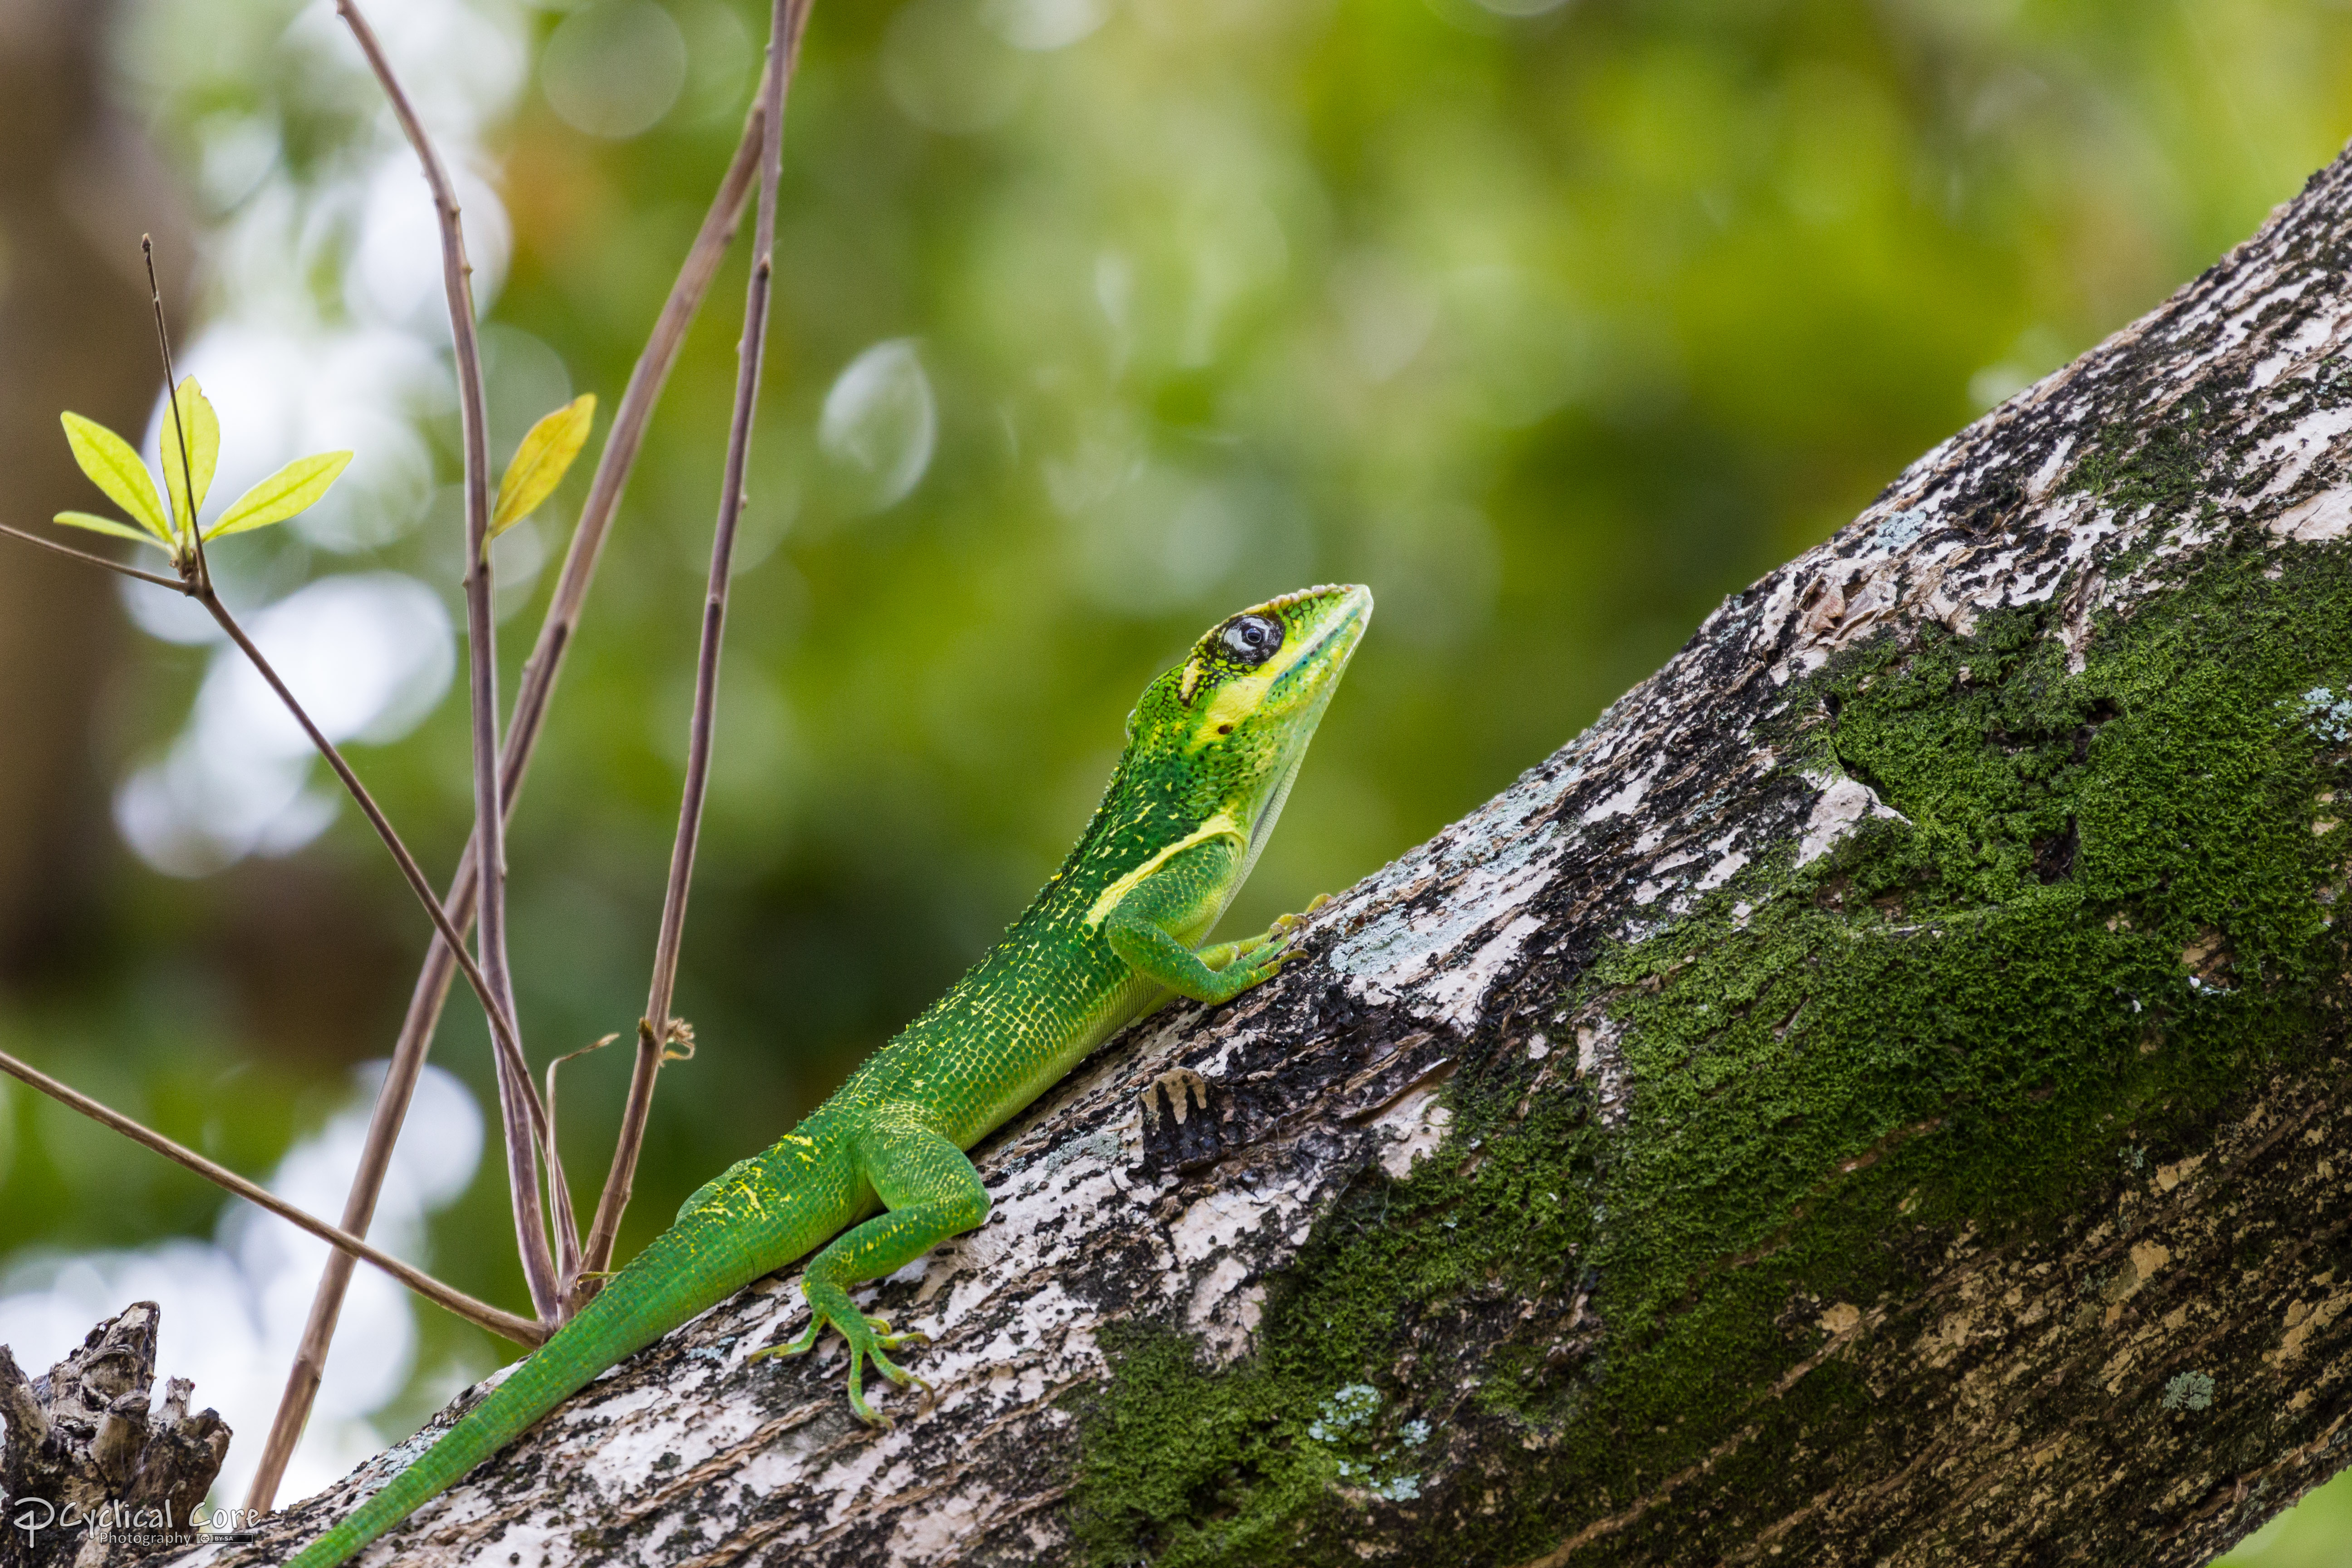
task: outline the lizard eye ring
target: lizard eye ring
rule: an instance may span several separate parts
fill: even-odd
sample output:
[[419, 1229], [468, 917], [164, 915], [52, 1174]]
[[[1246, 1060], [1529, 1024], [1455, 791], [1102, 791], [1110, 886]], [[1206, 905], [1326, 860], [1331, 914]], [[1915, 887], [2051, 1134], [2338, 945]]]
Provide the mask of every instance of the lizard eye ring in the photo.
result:
[[1255, 615], [1244, 615], [1229, 623], [1218, 640], [1227, 656], [1246, 666], [1254, 667], [1263, 663], [1282, 646], [1283, 629], [1279, 622], [1270, 617]]

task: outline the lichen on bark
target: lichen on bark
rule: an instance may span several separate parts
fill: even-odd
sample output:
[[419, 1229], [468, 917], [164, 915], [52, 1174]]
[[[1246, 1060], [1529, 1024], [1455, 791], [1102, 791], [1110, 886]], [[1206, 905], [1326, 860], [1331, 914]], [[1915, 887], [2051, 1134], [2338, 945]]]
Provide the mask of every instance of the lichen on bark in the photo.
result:
[[[1546, 919], [1570, 963], [1529, 965], [1454, 1080], [1456, 1122], [1430, 1174], [1351, 1194], [1275, 1289], [1256, 1359], [1213, 1371], [1149, 1341], [1106, 1382], [1081, 1466], [1080, 1527], [1097, 1563], [1700, 1561], [1792, 1552], [1801, 1561], [2030, 1561], [2093, 1542], [2152, 1561], [2199, 1562], [2331, 1466], [2344, 1369], [2308, 1353], [2337, 1312], [2332, 1232], [2302, 1224], [2305, 1190], [2332, 1176], [2325, 1158], [2272, 1170], [2285, 1096], [2305, 1147], [2320, 1145], [2342, 1076], [2343, 855], [2334, 806], [2352, 738], [2352, 597], [2331, 442], [2347, 424], [2331, 228], [2284, 279], [2242, 255], [2141, 328], [1913, 470], [1853, 530], [1711, 619], [1678, 662], [1712, 670], [1754, 764], [1743, 782], [1716, 736], [1671, 710], [1638, 799], [1637, 867], [1615, 862], [1617, 929], [1584, 952], [1591, 916]], [[1348, 1487], [1309, 1425], [1324, 1390], [1368, 1377], [1397, 1420], [1433, 1418], [1451, 1437], [1402, 1500]], [[2288, 1200], [2286, 1212], [2215, 1234], [2223, 1148], [2244, 1196]], [[1575, 1082], [1510, 1037], [1528, 1016], [1580, 1048]], [[1778, 605], [1812, 644], [1734, 669]], [[1990, 553], [2000, 593], [1967, 592], [1966, 566]], [[1775, 791], [1805, 803], [1769, 833]]]

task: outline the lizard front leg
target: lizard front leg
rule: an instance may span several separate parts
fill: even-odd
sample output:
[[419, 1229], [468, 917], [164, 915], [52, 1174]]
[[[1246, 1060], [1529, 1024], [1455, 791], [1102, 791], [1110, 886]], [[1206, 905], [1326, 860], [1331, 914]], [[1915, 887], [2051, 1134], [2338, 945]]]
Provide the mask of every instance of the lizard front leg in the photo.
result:
[[1333, 901], [1329, 894], [1317, 894], [1302, 911], [1278, 916], [1265, 933], [1201, 948], [1196, 954], [1207, 968], [1223, 971], [1237, 959], [1255, 954], [1269, 944], [1286, 941], [1305, 925], [1313, 914]]
[[891, 1422], [868, 1405], [862, 1390], [863, 1365], [869, 1358], [877, 1370], [901, 1386], [929, 1386], [891, 1361], [886, 1352], [928, 1341], [920, 1332], [892, 1333], [887, 1320], [858, 1310], [847, 1290], [856, 1283], [890, 1274], [948, 1238], [982, 1225], [990, 1211], [990, 1199], [973, 1166], [953, 1142], [910, 1116], [876, 1114], [856, 1138], [855, 1154], [861, 1173], [886, 1206], [886, 1212], [856, 1226], [822, 1250], [805, 1269], [802, 1289], [813, 1313], [807, 1328], [791, 1342], [753, 1353], [752, 1360], [804, 1353], [815, 1345], [828, 1323], [840, 1330], [850, 1345], [847, 1393], [854, 1411], [864, 1421], [887, 1427]]
[[1288, 947], [1297, 917], [1285, 917], [1264, 935], [1192, 951], [1174, 933], [1203, 928], [1223, 904], [1239, 864], [1239, 845], [1220, 837], [1197, 844], [1171, 858], [1138, 883], [1104, 916], [1101, 928], [1112, 949], [1137, 972], [1178, 994], [1197, 1001], [1220, 1004], [1269, 978], [1295, 955]]

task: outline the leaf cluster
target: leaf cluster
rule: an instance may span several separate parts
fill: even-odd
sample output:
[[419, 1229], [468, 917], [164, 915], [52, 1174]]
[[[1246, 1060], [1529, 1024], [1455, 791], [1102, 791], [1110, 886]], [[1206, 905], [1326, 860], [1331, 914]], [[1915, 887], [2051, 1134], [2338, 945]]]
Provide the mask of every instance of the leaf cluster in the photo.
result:
[[[217, 416], [194, 376], [181, 380], [162, 434], [161, 455], [171, 512], [167, 519], [151, 474], [132, 446], [116, 432], [85, 416], [67, 411], [60, 416], [69, 446], [83, 472], [138, 525], [76, 510], [55, 514], [57, 523], [141, 542], [164, 551], [182, 572], [191, 568], [196, 557], [200, 511], [217, 466], [221, 435]], [[354, 456], [343, 449], [298, 458], [253, 487], [200, 531], [203, 542], [267, 527], [292, 518], [321, 500]]]

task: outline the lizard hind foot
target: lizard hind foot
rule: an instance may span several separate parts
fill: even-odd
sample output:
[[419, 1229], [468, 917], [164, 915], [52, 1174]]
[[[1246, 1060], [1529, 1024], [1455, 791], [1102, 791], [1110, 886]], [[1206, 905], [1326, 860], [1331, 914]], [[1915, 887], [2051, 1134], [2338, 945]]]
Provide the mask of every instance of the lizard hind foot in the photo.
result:
[[886, 1352], [930, 1343], [930, 1336], [919, 1331], [893, 1331], [888, 1319], [862, 1313], [845, 1321], [836, 1321], [819, 1312], [800, 1334], [786, 1342], [753, 1352], [749, 1362], [803, 1355], [814, 1347], [829, 1321], [840, 1328], [851, 1352], [846, 1384], [849, 1402], [857, 1417], [870, 1426], [887, 1429], [894, 1424], [889, 1416], [875, 1410], [863, 1396], [864, 1364], [870, 1360], [876, 1370], [899, 1386], [919, 1388], [927, 1397], [934, 1393], [929, 1383], [894, 1363]]
[[[811, 1351], [818, 1342], [829, 1320], [818, 1314], [800, 1334], [785, 1342], [753, 1352], [746, 1360], [752, 1363], [772, 1358], [797, 1357]], [[862, 1319], [873, 1345], [892, 1351], [905, 1345], [921, 1345], [930, 1343], [930, 1336], [918, 1330], [893, 1333], [887, 1318], [869, 1315]], [[860, 1336], [845, 1328], [844, 1334], [855, 1347]]]
[[927, 1397], [933, 1393], [930, 1384], [894, 1363], [886, 1352], [904, 1346], [929, 1343], [929, 1336], [918, 1331], [892, 1332], [887, 1319], [862, 1314], [854, 1323], [842, 1325], [852, 1350], [846, 1386], [851, 1405], [859, 1418], [873, 1426], [887, 1429], [894, 1424], [890, 1416], [876, 1412], [865, 1400], [863, 1389], [863, 1363], [869, 1358], [875, 1369], [900, 1387], [918, 1387]]
[[747, 1359], [747, 1363], [754, 1363], [773, 1358], [793, 1358], [804, 1354], [814, 1347], [825, 1324], [825, 1320], [820, 1315], [814, 1318], [803, 1332], [790, 1340], [755, 1351]]

